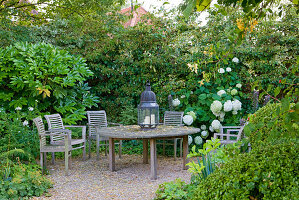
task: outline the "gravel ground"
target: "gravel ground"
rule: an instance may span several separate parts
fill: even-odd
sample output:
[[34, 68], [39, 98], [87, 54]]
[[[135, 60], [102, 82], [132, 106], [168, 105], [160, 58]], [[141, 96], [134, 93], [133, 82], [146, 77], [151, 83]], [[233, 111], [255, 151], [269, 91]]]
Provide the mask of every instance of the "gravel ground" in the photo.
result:
[[82, 199], [104, 200], [108, 199], [139, 200], [153, 199], [155, 196], [155, 192], [158, 188], [159, 184], [175, 180], [176, 178], [180, 178], [186, 182], [189, 182], [191, 175], [187, 170], [182, 170], [182, 159], [178, 158], [176, 161], [171, 157], [158, 156], [158, 180], [150, 180], [150, 164], [142, 164], [142, 155], [123, 155], [120, 160], [116, 155], [116, 172], [110, 172], [108, 165], [108, 158], [101, 154], [100, 161], [96, 161], [95, 156], [85, 161], [80, 160], [80, 158], [76, 158], [72, 160], [72, 166], [69, 176], [64, 176], [64, 160], [57, 160], [55, 165], [48, 164], [48, 168], [51, 174], [47, 176], [54, 182], [54, 187], [49, 191], [50, 197], [46, 197], [32, 198], [35, 200], [45, 199], [54, 200]]

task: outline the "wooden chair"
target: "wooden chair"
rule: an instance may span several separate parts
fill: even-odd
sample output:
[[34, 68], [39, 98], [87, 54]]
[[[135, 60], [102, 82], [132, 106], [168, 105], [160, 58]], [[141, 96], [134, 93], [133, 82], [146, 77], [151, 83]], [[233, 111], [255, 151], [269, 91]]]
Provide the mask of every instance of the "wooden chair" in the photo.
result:
[[[97, 138], [97, 134], [96, 129], [98, 127], [106, 127], [109, 125], [122, 125], [120, 124], [107, 122], [106, 112], [103, 110], [99, 110], [101, 111], [87, 111], [88, 123], [89, 135], [88, 133], [89, 152], [89, 158], [91, 158], [91, 140], [96, 140], [96, 146], [97, 160], [99, 160], [99, 147], [101, 146], [105, 146], [105, 156], [107, 156], [107, 146], [109, 145], [108, 142], [108, 138], [104, 137], [101, 137], [99, 134]], [[119, 158], [121, 158], [122, 148], [122, 142], [120, 139], [119, 143], [114, 143], [119, 145]], [[101, 142], [104, 142], [104, 144], [99, 143]]]
[[221, 130], [220, 128], [220, 133], [214, 133], [214, 138], [217, 138], [221, 140], [221, 144], [231, 144], [236, 142], [240, 140], [241, 139], [241, 135], [244, 128], [244, 126], [222, 126]]
[[[82, 138], [78, 139], [72, 139], [72, 137], [70, 142], [72, 147], [72, 150], [83, 148], [83, 160], [85, 160], [86, 156], [86, 126], [72, 125], [64, 125], [61, 117], [60, 114], [54, 114], [50, 115], [45, 115], [46, 121], [47, 119], [48, 128], [49, 130], [54, 129], [61, 129], [65, 130], [65, 128], [82, 128]], [[50, 137], [50, 143], [54, 145], [61, 142], [62, 138], [61, 136], [56, 136], [54, 135]], [[54, 165], [55, 159], [55, 155], [53, 151], [52, 156], [52, 162]], [[80, 146], [75, 147], [73, 146], [78, 145]]]
[[[54, 129], [47, 131], [45, 131], [44, 125], [42, 120], [41, 117], [38, 117], [34, 119], [33, 120], [37, 128], [39, 134], [40, 146], [40, 164], [42, 168], [42, 173], [44, 172], [44, 168], [46, 168], [46, 153], [49, 152], [53, 152], [51, 153], [58, 152], [65, 152], [65, 175], [68, 175], [68, 171], [70, 163], [71, 149], [72, 151], [71, 140], [71, 131], [66, 129]], [[56, 144], [47, 144], [47, 140], [46, 137], [53, 137], [60, 138], [60, 140], [56, 140]]]
[[[167, 126], [184, 126], [183, 121], [183, 116], [184, 112], [170, 111], [165, 111], [164, 116], [164, 122], [163, 124]], [[165, 145], [173, 145], [174, 147], [174, 159], [176, 159], [177, 148], [177, 144], [180, 139], [180, 157], [182, 157], [182, 145], [183, 139], [181, 138], [174, 138], [176, 139], [171, 139], [163, 140], [163, 142], [157, 144], [162, 144], [163, 146], [163, 153], [165, 156]], [[173, 141], [173, 143], [166, 143], [166, 141]]]

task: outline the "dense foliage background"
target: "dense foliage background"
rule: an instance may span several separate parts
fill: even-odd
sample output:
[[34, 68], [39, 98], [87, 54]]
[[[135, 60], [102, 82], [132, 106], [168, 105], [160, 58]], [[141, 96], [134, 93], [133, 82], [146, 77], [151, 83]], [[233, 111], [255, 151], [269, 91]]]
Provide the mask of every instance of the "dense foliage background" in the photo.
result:
[[[233, 191], [226, 194], [229, 199], [241, 195], [245, 198], [280, 197], [287, 194], [289, 198], [298, 196], [296, 189], [297, 142], [294, 138], [298, 132], [298, 90], [299, 40], [297, 7], [281, 6], [279, 10], [287, 8], [287, 12], [276, 12], [263, 9], [256, 13], [244, 10], [248, 5], [234, 4], [235, 8], [227, 7], [231, 2], [222, 1], [222, 5], [210, 10], [207, 25], [199, 26], [196, 22], [196, 14], [192, 10], [198, 1], [186, 1], [187, 19], [180, 14], [165, 13], [160, 18], [148, 13], [144, 18], [145, 22], [132, 27], [124, 28], [122, 24], [131, 18], [118, 12], [124, 1], [99, 1], [77, 0], [71, 2], [56, 0], [51, 2], [44, 0], [37, 3], [50, 3], [45, 12], [34, 14], [31, 10], [39, 8], [27, 2], [7, 1], [1, 3], [0, 12], [0, 128], [1, 142], [0, 153], [1, 197], [6, 198], [39, 195], [52, 185], [37, 172], [39, 168], [33, 164], [38, 156], [38, 141], [36, 130], [32, 129], [30, 119], [48, 113], [61, 113], [66, 123], [84, 123], [86, 110], [102, 109], [106, 110], [109, 120], [126, 124], [136, 124], [137, 114], [136, 109], [147, 79], [151, 82], [152, 90], [156, 93], [161, 115], [170, 108], [168, 97], [169, 93], [181, 102], [173, 109], [194, 115], [192, 125], [211, 133], [202, 138], [209, 140], [213, 132], [209, 127], [214, 120], [220, 120], [223, 125], [238, 125], [241, 118], [245, 119], [249, 116], [249, 124], [245, 129], [247, 140], [243, 142], [243, 147], [250, 141], [254, 150], [248, 154], [235, 153], [237, 146], [230, 147], [234, 150], [224, 150], [234, 159], [226, 163], [224, 169], [215, 172], [204, 181], [187, 185], [179, 181], [163, 186], [160, 192], [162, 199], [172, 195], [184, 199], [194, 196], [198, 198], [209, 195], [212, 199], [224, 193], [223, 189]], [[222, 104], [237, 100], [242, 104], [241, 109], [234, 113], [232, 109], [223, 116], [216, 116], [210, 107], [216, 100]], [[133, 142], [127, 145], [131, 152], [140, 152], [140, 147]], [[41, 183], [38, 188], [31, 175], [38, 176]], [[286, 194], [278, 190], [284, 187], [292, 192]], [[256, 173], [255, 169], [271, 170], [266, 173]], [[206, 195], [207, 187], [211, 187], [215, 190]], [[173, 194], [173, 188], [178, 188], [178, 193]], [[198, 142], [193, 142], [197, 148], [201, 147]], [[280, 174], [287, 178], [281, 181]], [[13, 182], [13, 189], [7, 186]], [[266, 103], [268, 105], [255, 112]], [[170, 19], [168, 14], [176, 16]], [[219, 183], [227, 184], [223, 188]], [[232, 172], [234, 179], [229, 178]]]

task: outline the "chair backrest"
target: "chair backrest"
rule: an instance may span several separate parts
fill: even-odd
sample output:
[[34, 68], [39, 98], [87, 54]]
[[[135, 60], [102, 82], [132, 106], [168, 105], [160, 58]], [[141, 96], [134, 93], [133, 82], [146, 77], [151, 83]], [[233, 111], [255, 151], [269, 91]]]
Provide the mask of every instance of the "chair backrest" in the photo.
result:
[[164, 125], [173, 126], [183, 126], [183, 116], [184, 112], [170, 111], [165, 111], [164, 116]]
[[234, 143], [240, 140], [241, 139], [241, 135], [244, 128], [244, 126], [222, 126], [221, 130], [220, 128], [220, 133], [216, 133], [214, 134], [214, 138], [216, 138], [220, 139], [222, 144], [225, 144]]
[[[45, 129], [44, 124], [41, 117], [36, 117], [38, 118], [34, 118], [33, 121], [35, 124], [37, 128], [39, 134], [46, 134], [46, 133]], [[39, 137], [40, 139], [40, 148], [41, 148], [46, 145], [46, 139], [45, 135], [43, 135]]]
[[[64, 129], [64, 127], [62, 119], [60, 115], [61, 114], [53, 114], [51, 115], [45, 115], [46, 121], [47, 119], [48, 129]], [[59, 141], [60, 140], [64, 140], [64, 136], [51, 136], [50, 138], [51, 142]], [[62, 133], [60, 132], [52, 132], [55, 133]]]
[[106, 114], [105, 110], [102, 110], [98, 111], [87, 111], [88, 123], [90, 126], [89, 127], [89, 131], [90, 135], [95, 135], [96, 133], [96, 128], [95, 126], [103, 127], [107, 127], [108, 126]]

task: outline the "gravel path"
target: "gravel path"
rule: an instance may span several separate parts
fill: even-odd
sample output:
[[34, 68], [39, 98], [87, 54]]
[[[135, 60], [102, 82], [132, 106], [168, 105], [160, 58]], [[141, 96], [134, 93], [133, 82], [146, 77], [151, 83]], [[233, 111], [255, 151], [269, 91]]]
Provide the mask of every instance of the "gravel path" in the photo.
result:
[[57, 200], [78, 199], [109, 200], [113, 199], [118, 200], [140, 200], [153, 199], [155, 196], [155, 192], [158, 188], [159, 184], [175, 180], [176, 178], [180, 178], [186, 182], [189, 182], [191, 175], [187, 170], [182, 170], [182, 159], [178, 158], [176, 161], [171, 157], [158, 156], [158, 179], [154, 181], [150, 179], [150, 164], [142, 164], [142, 155], [123, 155], [120, 160], [116, 155], [116, 172], [110, 172], [109, 170], [107, 157], [101, 154], [100, 161], [96, 161], [95, 156], [85, 161], [81, 161], [80, 158], [72, 160], [72, 168], [68, 177], [64, 176], [64, 160], [57, 160], [55, 165], [47, 165], [51, 175], [47, 175], [54, 182], [54, 187], [48, 192], [53, 196], [49, 197], [32, 198], [35, 200], [46, 199]]

